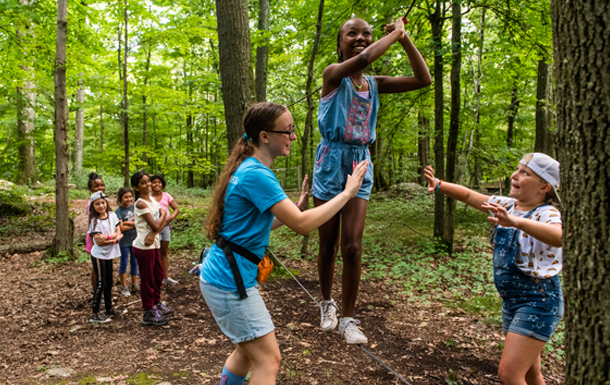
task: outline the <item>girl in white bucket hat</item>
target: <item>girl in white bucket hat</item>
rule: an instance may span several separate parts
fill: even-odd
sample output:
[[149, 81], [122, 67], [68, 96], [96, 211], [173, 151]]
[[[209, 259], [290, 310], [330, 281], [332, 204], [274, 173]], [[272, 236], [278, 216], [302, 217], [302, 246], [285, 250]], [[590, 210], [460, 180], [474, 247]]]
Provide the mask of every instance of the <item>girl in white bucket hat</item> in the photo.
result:
[[435, 179], [432, 167], [428, 166], [425, 170], [429, 191], [439, 191], [454, 199], [461, 201], [477, 209], [492, 214], [488, 219], [496, 225], [492, 237], [494, 248], [493, 268], [495, 285], [502, 299], [503, 330], [506, 337], [498, 374], [503, 383], [545, 384], [541, 372], [541, 352], [562, 319], [564, 312], [563, 293], [558, 275], [562, 267], [562, 233], [561, 214], [553, 204], [559, 205], [560, 201], [557, 191], [559, 184], [559, 163], [550, 156], [540, 153], [532, 153], [524, 156], [511, 178], [510, 197], [488, 196], [471, 190], [465, 187]]

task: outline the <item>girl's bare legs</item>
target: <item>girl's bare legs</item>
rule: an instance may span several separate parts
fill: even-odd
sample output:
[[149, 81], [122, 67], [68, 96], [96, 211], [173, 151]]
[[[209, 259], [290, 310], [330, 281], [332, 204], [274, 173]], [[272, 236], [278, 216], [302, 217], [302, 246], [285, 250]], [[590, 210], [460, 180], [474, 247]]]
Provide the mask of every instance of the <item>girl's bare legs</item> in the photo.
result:
[[[319, 239], [318, 271], [323, 300], [329, 300], [331, 297], [335, 266], [335, 261], [340, 242], [343, 260], [342, 293], [342, 316], [347, 317], [353, 317], [360, 282], [361, 272], [362, 239], [368, 202], [364, 199], [354, 198], [347, 203], [340, 212], [318, 229]], [[314, 197], [314, 206], [318, 207], [326, 202]], [[341, 229], [341, 239], [338, 238]]]
[[[341, 212], [339, 212], [323, 225], [319, 227], [318, 231], [319, 239], [319, 252], [317, 260], [317, 264], [321, 291], [323, 300], [330, 300], [332, 295], [332, 290], [335, 267], [335, 260], [339, 247], [339, 234], [341, 218]], [[314, 206], [317, 207], [322, 205], [327, 202], [314, 197]]]
[[368, 201], [361, 198], [354, 198], [346, 204], [342, 210], [341, 247], [343, 262], [342, 289], [342, 307], [341, 312], [344, 317], [354, 317], [354, 314], [361, 276], [361, 268], [362, 240], [365, 222]]
[[509, 332], [506, 337], [498, 372], [500, 379], [504, 385], [545, 385], [544, 379], [541, 373], [540, 355], [546, 343], [536, 339], [511, 332]]
[[271, 385], [276, 384], [276, 378], [280, 368], [281, 356], [275, 333], [276, 332], [272, 332], [264, 336], [251, 341], [237, 344], [236, 348], [226, 361], [225, 366], [232, 373], [238, 376], [246, 376], [251, 366], [252, 372], [248, 385]]
[[161, 244], [160, 251], [162, 262], [164, 275], [164, 279], [168, 279], [169, 278], [168, 271], [168, 251], [169, 241], [162, 241], [160, 242]]

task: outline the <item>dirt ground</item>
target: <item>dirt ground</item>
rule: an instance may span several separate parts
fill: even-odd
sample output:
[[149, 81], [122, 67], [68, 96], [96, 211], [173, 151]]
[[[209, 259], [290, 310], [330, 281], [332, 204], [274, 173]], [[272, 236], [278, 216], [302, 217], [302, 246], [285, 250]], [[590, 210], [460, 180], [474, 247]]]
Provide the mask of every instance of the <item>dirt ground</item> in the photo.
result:
[[[168, 325], [159, 328], [141, 326], [142, 309], [139, 303], [127, 305], [139, 296], [123, 297], [113, 288], [115, 305], [127, 311], [108, 324], [93, 326], [88, 321], [91, 311], [90, 264], [39, 264], [42, 253], [0, 255], [0, 384], [84, 384], [105, 382], [115, 384], [218, 384], [225, 358], [232, 352], [232, 344], [219, 330], [199, 291], [197, 277], [187, 274], [199, 250], [170, 252], [170, 275], [180, 281], [180, 285], [164, 290], [162, 299], [177, 312]], [[504, 341], [499, 327], [485, 324], [478, 318], [433, 302], [429, 305], [410, 300], [395, 287], [380, 281], [366, 281], [361, 284], [357, 312], [362, 327], [369, 339], [368, 349], [413, 384], [499, 384], [497, 369], [501, 353], [497, 343]], [[401, 382], [357, 347], [344, 345], [338, 332], [322, 333], [318, 327], [319, 311], [313, 302], [290, 277], [263, 284], [261, 292], [274, 321], [283, 359], [277, 384], [397, 384]], [[315, 296], [319, 291], [315, 264], [305, 261], [286, 260], [287, 265], [300, 272], [299, 279]], [[563, 369], [560, 362], [550, 359], [542, 370], [548, 384], [563, 384]], [[71, 376], [64, 378], [49, 377], [51, 368], [72, 369]], [[76, 232], [84, 232], [86, 221], [81, 214], [76, 219]], [[335, 299], [340, 303], [340, 270], [335, 283]], [[33, 238], [24, 233], [10, 242], [23, 242]], [[77, 210], [84, 211], [84, 200], [72, 203]]]

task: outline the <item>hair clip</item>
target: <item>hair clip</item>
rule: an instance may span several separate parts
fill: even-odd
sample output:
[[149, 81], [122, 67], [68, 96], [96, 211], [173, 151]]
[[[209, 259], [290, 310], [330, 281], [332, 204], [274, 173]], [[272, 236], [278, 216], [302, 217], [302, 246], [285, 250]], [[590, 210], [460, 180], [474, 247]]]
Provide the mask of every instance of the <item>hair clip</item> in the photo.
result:
[[251, 138], [249, 138], [247, 133], [245, 134], [244, 134], [242, 138], [246, 141], [249, 142], [251, 142]]

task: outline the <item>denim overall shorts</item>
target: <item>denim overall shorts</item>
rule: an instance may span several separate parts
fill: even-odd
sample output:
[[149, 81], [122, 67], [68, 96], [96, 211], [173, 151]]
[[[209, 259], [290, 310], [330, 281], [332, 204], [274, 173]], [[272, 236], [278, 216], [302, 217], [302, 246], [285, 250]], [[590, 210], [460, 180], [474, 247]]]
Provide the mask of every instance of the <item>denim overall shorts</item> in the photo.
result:
[[[557, 275], [547, 279], [530, 277], [519, 269], [516, 262], [516, 258], [519, 254], [518, 234], [521, 230], [496, 226], [492, 234], [492, 240], [494, 244], [493, 265], [495, 286], [503, 300], [502, 309], [502, 321], [504, 334], [511, 332], [544, 341], [548, 341], [562, 319], [564, 312], [563, 294], [559, 277]], [[546, 205], [541, 205], [528, 213], [524, 218], [529, 219], [537, 209]]]

